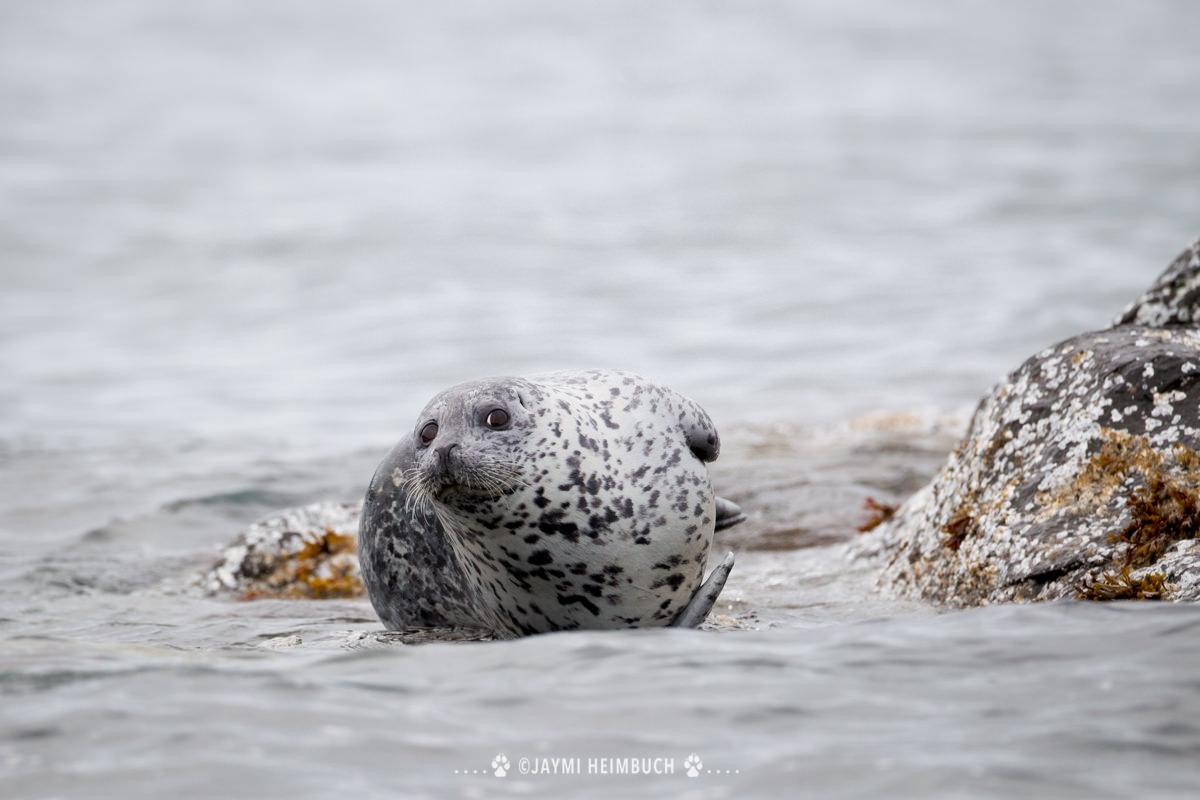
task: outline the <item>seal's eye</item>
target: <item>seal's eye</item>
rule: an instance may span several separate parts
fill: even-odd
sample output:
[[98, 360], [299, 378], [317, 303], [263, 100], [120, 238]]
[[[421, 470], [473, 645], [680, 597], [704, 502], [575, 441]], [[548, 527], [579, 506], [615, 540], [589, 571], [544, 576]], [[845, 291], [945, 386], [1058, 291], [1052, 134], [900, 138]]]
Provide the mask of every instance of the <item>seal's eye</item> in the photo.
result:
[[423, 426], [418, 434], [422, 445], [427, 446], [434, 440], [438, 432], [438, 425], [435, 421], [430, 421]]
[[493, 409], [487, 416], [485, 422], [489, 428], [497, 429], [505, 426], [510, 422], [510, 417], [508, 413], [502, 409]]

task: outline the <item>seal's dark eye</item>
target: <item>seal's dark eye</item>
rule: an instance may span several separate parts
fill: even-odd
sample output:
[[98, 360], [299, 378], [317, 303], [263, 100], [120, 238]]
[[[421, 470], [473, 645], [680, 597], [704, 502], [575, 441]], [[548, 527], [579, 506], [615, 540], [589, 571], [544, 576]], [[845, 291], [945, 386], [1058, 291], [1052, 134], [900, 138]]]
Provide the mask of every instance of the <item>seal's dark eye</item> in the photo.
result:
[[426, 446], [430, 444], [435, 438], [438, 432], [438, 423], [431, 421], [423, 426], [420, 431], [419, 436], [421, 443]]
[[493, 409], [487, 416], [485, 422], [488, 427], [495, 429], [501, 428], [507, 425], [510, 421], [510, 417], [508, 413], [502, 409]]

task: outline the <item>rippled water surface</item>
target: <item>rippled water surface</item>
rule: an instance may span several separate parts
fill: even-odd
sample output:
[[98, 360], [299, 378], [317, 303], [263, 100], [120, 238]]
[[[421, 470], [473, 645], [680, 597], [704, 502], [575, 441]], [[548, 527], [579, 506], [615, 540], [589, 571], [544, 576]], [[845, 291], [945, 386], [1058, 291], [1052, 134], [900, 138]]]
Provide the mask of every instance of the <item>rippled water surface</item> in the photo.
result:
[[[1189, 796], [1200, 788], [1200, 615], [1193, 607], [1061, 604], [944, 613], [877, 595], [869, 567], [847, 567], [827, 544], [853, 537], [866, 496], [895, 502], [929, 478], [988, 384], [1040, 346], [1107, 321], [1200, 231], [1199, 5], [1187, 2], [723, 3], [41, 2], [0, 5], [0, 617], [0, 797], [665, 796]], [[273, 509], [317, 500], [359, 498], [376, 462], [436, 389], [475, 376], [596, 365], [636, 369], [692, 395], [714, 414], [728, 446], [713, 479], [752, 514], [726, 543], [742, 550], [725, 610], [755, 615], [757, 631], [552, 635], [519, 642], [406, 646], [387, 639], [365, 601], [237, 603], [180, 590], [244, 524]], [[674, 775], [521, 776], [521, 758], [674, 758]], [[498, 752], [512, 765], [504, 779], [490, 773]], [[691, 752], [704, 762], [696, 779], [682, 770]]]

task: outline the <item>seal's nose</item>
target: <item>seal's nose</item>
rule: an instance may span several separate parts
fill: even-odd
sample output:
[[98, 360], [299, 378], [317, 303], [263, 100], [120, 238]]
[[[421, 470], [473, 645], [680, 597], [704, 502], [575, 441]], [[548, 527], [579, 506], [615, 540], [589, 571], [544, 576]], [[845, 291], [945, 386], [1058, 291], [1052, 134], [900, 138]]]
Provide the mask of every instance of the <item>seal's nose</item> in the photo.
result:
[[438, 465], [444, 473], [449, 469], [451, 453], [455, 449], [459, 447], [459, 443], [449, 443], [439, 447], [435, 450], [437, 457]]

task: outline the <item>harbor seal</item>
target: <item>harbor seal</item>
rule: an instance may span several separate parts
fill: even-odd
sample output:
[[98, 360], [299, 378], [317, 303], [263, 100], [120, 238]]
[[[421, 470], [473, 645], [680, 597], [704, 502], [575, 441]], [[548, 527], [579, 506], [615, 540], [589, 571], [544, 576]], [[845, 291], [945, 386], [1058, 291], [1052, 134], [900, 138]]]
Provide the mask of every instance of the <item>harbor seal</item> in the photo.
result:
[[714, 532], [744, 519], [737, 505], [715, 496], [705, 464], [718, 458], [720, 437], [708, 415], [693, 401], [633, 374], [593, 369], [525, 378], [491, 378], [455, 386], [434, 397], [376, 471], [366, 494], [358, 539], [362, 576], [373, 606], [387, 627], [479, 627], [517, 636], [556, 630], [700, 624], [717, 598], [732, 565], [732, 554], [702, 583], [703, 573]]

